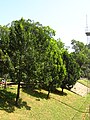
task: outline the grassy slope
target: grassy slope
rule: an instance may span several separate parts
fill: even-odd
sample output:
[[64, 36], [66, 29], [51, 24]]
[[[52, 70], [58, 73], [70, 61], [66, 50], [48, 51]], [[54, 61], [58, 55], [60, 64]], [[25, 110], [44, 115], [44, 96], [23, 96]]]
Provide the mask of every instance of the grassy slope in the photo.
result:
[[80, 79], [82, 80], [78, 80], [78, 82], [90, 88], [90, 80], [84, 79]]
[[[32, 91], [34, 92], [28, 91], [28, 93], [22, 92], [22, 89], [21, 92], [21, 96], [20, 96], [22, 99], [20, 103], [20, 107], [19, 108], [15, 107], [13, 103], [14, 101], [9, 95], [9, 99], [4, 98], [5, 100], [5, 104], [4, 106], [1, 102], [0, 104], [0, 108], [3, 108], [0, 111], [0, 120], [73, 120], [89, 120], [88, 115], [89, 114], [83, 113], [81, 111], [86, 112], [89, 110], [87, 109], [90, 103], [90, 95], [87, 95], [87, 97], [82, 97], [75, 94], [71, 92], [66, 90], [64, 92], [66, 93], [63, 96], [59, 94], [61, 93], [59, 92], [56, 94], [53, 93], [49, 96], [52, 97], [48, 100], [46, 100], [47, 91], [42, 90], [40, 91]], [[8, 89], [8, 91], [12, 91], [14, 94], [16, 91], [15, 87], [13, 88]], [[11, 94], [13, 98], [15, 97], [15, 96]], [[1, 92], [1, 97], [3, 97], [2, 94]], [[7, 96], [5, 97], [8, 97], [8, 93]]]

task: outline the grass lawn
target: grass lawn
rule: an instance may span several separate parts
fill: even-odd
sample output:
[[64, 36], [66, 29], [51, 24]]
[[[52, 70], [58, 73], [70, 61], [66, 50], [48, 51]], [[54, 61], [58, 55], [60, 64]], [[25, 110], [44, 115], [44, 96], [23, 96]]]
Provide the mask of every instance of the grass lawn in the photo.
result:
[[78, 82], [90, 88], [90, 80], [84, 79], [80, 79], [82, 80], [78, 80]]
[[47, 100], [46, 97], [47, 95], [47, 91], [43, 90], [40, 91], [36, 90], [32, 91], [28, 90], [24, 90], [24, 93], [22, 89], [21, 90], [20, 98], [19, 107], [15, 107], [14, 102], [15, 102], [16, 92], [16, 86], [11, 86], [13, 87], [8, 88], [6, 92], [6, 90], [0, 90], [0, 120], [90, 120], [89, 118], [89, 114], [87, 112], [89, 111], [88, 107], [90, 103], [90, 95], [89, 93], [86, 97], [82, 97], [75, 94], [67, 90], [64, 90], [64, 95], [61, 95], [61, 89], [57, 89], [59, 90], [55, 93], [57, 94], [51, 93], [50, 95], [50, 99]]

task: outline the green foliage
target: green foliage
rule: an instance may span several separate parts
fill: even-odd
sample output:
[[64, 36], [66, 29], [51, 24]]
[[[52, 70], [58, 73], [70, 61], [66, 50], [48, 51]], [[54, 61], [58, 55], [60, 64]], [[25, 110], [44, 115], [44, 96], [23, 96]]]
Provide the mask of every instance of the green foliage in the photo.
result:
[[90, 61], [90, 52], [89, 45], [84, 45], [84, 43], [74, 40], [73, 39], [71, 44], [73, 45], [72, 49], [73, 47], [74, 51], [72, 54], [74, 58], [79, 65], [81, 70], [81, 77], [87, 77], [87, 75], [90, 70], [89, 71], [90, 67], [90, 63], [89, 65]]
[[0, 50], [1, 48], [4, 53], [6, 53], [6, 51], [10, 50], [8, 49], [9, 43], [9, 30], [8, 26], [0, 26]]
[[85, 64], [87, 57], [86, 52], [87, 54], [87, 49], [84, 44], [84, 43], [74, 40], [72, 40], [71, 44], [73, 45], [72, 48], [74, 49], [73, 56], [76, 60], [76, 61], [79, 65], [81, 68], [83, 64]]
[[56, 88], [60, 86], [61, 83], [65, 76], [66, 72], [65, 66], [64, 66], [61, 54], [60, 48], [58, 48], [57, 43], [58, 42], [53, 39], [51, 39], [51, 42], [47, 52], [47, 57], [45, 61], [44, 73], [43, 71], [45, 78], [44, 76], [44, 80], [47, 87], [48, 85], [48, 89], [50, 93], [51, 91], [56, 89]]
[[0, 77], [2, 77], [6, 74], [8, 74], [10, 69], [12, 69], [10, 58], [8, 55], [8, 53], [4, 53], [0, 48]]
[[[20, 20], [11, 22], [11, 24], [8, 28], [7, 26], [2, 27], [1, 25], [0, 29], [1, 31], [0, 38], [1, 36], [0, 43], [2, 44], [1, 47], [1, 51], [3, 62], [5, 62], [5, 67], [9, 69], [8, 70], [7, 72], [12, 80], [12, 81], [16, 81], [18, 84], [17, 94], [17, 98], [16, 101], [17, 101], [19, 97], [20, 87], [20, 82], [23, 81], [26, 83], [32, 83], [38, 85], [38, 87], [43, 86], [43, 84], [49, 86], [53, 87], [54, 86], [55, 88], [60, 85], [61, 82], [65, 75], [65, 66], [63, 65], [63, 61], [61, 56], [62, 54], [60, 47], [60, 45], [58, 48], [59, 42], [57, 45], [57, 41], [52, 37], [55, 35], [55, 31], [48, 26], [43, 26], [38, 22], [34, 23], [36, 22], [29, 20], [24, 20], [22, 17]], [[3, 70], [3, 66], [1, 66], [2, 70], [5, 72], [6, 69]], [[8, 58], [8, 60], [7, 60], [6, 60], [7, 56]], [[7, 63], [7, 62], [8, 61], [8, 62], [8, 66]]]
[[0, 26], [0, 77], [3, 77], [5, 75], [3, 74], [8, 74], [10, 66], [10, 57], [9, 57], [7, 52], [8, 50], [8, 44], [9, 46], [8, 42], [9, 44], [9, 39], [8, 34], [9, 36], [9, 30], [7, 26]]
[[[56, 40], [54, 39], [55, 33], [55, 31], [48, 26], [44, 26], [38, 22], [35, 22], [28, 19], [28, 20], [21, 18], [20, 20], [12, 21], [10, 25], [8, 26], [0, 26], [0, 78], [8, 74], [10, 79], [18, 84], [17, 93], [14, 97], [11, 95], [14, 95], [9, 92], [5, 91], [1, 91], [2, 96], [1, 96], [3, 99], [1, 99], [1, 104], [5, 102], [5, 106], [3, 107], [2, 105], [2, 109], [7, 108], [9, 104], [10, 105], [11, 105], [11, 109], [13, 108], [12, 106], [8, 100], [7, 97], [10, 99], [9, 93], [13, 98], [16, 96], [16, 106], [18, 102], [19, 104], [20, 84], [22, 81], [29, 89], [30, 91], [30, 85], [38, 88], [39, 89], [44, 88], [48, 90], [48, 94], [47, 97], [49, 97], [50, 92], [55, 91], [57, 87], [61, 87], [63, 91], [64, 88], [69, 89], [74, 85], [79, 78], [81, 73], [81, 76], [86, 76], [89, 80], [90, 78], [90, 45], [85, 45], [81, 42], [74, 40], [73, 39], [71, 44], [73, 45], [74, 52], [70, 53], [64, 48], [64, 43], [62, 43], [60, 39]], [[24, 101], [24, 106], [28, 107]], [[14, 99], [10, 100], [14, 103]], [[5, 98], [4, 98], [4, 94], [6, 94]], [[47, 95], [43, 95], [43, 97], [45, 96]], [[61, 103], [63, 103], [62, 100]], [[4, 101], [2, 100], [5, 99]]]
[[[39, 88], [43, 87], [48, 88], [48, 92], [50, 93], [51, 91], [56, 89], [56, 88], [64, 85], [64, 88], [68, 86], [68, 88], [75, 83], [79, 76], [79, 69], [76, 61], [80, 64], [81, 64], [82, 67], [82, 60], [83, 60], [85, 56], [83, 50], [81, 53], [79, 49], [79, 48], [83, 47], [84, 50], [83, 44], [78, 43], [78, 47], [76, 41], [73, 41], [72, 44], [74, 44], [74, 47], [76, 51], [73, 55], [69, 54], [67, 50], [64, 48], [64, 44], [62, 43], [60, 39], [56, 40], [54, 39], [55, 33], [55, 31], [48, 26], [44, 26], [38, 22], [35, 22], [28, 19], [28, 20], [21, 18], [20, 20], [12, 21], [10, 25], [8, 26], [0, 26], [0, 46], [1, 44], [0, 53], [0, 58], [2, 63], [1, 67], [0, 65], [2, 71], [0, 73], [4, 74], [8, 73], [10, 77], [13, 81], [18, 83], [17, 96], [16, 101], [18, 101], [20, 89], [20, 82], [24, 82], [27, 85], [33, 84], [31, 85], [36, 86]], [[78, 59], [75, 61], [73, 57], [74, 57]], [[80, 59], [79, 58], [78, 60], [79, 56], [81, 56]]]
[[73, 54], [68, 54], [68, 53], [66, 50], [63, 54], [63, 59], [64, 63], [66, 66], [66, 75], [64, 80], [63, 80], [61, 85], [62, 91], [62, 93], [64, 88], [69, 89], [71, 89], [78, 79], [79, 79], [80, 75], [80, 70], [78, 65], [72, 55]]

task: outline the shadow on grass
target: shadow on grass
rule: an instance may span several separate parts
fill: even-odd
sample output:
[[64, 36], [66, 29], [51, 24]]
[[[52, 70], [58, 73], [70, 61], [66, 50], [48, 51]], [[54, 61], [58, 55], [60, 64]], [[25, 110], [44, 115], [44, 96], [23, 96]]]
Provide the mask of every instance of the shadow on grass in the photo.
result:
[[[39, 98], [43, 99], [47, 99], [47, 97], [48, 91], [46, 89], [47, 93], [47, 94], [40, 91], [38, 90], [37, 92], [37, 89], [32, 89], [28, 88], [30, 89], [25, 88], [21, 89], [24, 90], [22, 91], [28, 94], [37, 98], [36, 100], [39, 101], [41, 100]], [[62, 94], [62, 91], [60, 91], [56, 89], [57, 90], [52, 91], [51, 93], [52, 93], [62, 96], [66, 96], [68, 94], [64, 92]]]
[[63, 92], [57, 89], [56, 88], [53, 92], [52, 90], [52, 93], [62, 96], [66, 96], [68, 94], [64, 92], [62, 93]]
[[[38, 91], [35, 89], [31, 89], [23, 88], [23, 92], [24, 92], [34, 97], [43, 99], [47, 99], [47, 94], [40, 92], [42, 91]], [[39, 99], [35, 99], [38, 100], [39, 102]]]
[[[8, 91], [6, 90], [0, 90], [0, 110], [4, 110], [9, 113], [16, 111], [15, 110], [15, 106], [16, 108], [15, 103], [16, 94]], [[28, 110], [32, 109], [30, 108], [32, 107], [29, 107], [25, 101], [22, 101], [22, 99], [19, 99], [19, 103], [18, 107], [20, 110], [23, 106], [24, 107]]]

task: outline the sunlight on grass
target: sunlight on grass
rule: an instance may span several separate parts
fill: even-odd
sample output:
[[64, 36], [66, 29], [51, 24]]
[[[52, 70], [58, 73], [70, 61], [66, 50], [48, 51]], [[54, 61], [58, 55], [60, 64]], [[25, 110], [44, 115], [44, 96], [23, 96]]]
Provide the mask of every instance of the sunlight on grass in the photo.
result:
[[82, 80], [78, 80], [78, 82], [90, 88], [90, 80], [84, 79], [80, 79]]
[[[86, 113], [81, 113], [83, 112], [87, 112], [88, 110], [88, 106], [90, 103], [90, 96], [88, 93], [87, 97], [82, 97], [75, 94], [67, 90], [64, 90], [64, 94], [62, 96], [61, 91], [61, 90], [59, 87], [58, 92], [50, 94], [50, 99], [47, 100], [46, 98], [47, 94], [47, 91], [43, 90], [36, 90], [32, 91], [30, 90], [23, 92], [23, 90], [19, 91], [21, 92], [20, 97], [22, 100], [21, 104], [19, 105], [22, 107], [18, 108], [14, 106], [13, 105], [14, 109], [12, 113], [11, 111], [10, 113], [7, 111], [2, 107], [2, 109], [0, 109], [0, 119], [3, 120], [72, 120], [73, 117], [73, 120], [81, 120], [85, 117], [86, 119], [84, 120], [88, 120], [88, 114]], [[11, 95], [16, 93], [16, 86], [15, 86], [7, 89], [8, 92], [12, 92], [12, 94]], [[6, 107], [8, 107], [7, 105]]]

